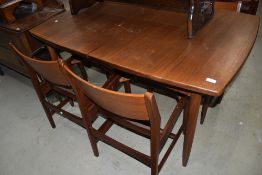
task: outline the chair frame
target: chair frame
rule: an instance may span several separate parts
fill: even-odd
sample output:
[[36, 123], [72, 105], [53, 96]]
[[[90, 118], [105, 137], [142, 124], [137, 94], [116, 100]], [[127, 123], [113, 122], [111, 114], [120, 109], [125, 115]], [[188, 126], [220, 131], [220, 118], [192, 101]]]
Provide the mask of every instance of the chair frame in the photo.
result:
[[[181, 113], [186, 106], [187, 97], [181, 96], [179, 98], [176, 106], [166, 125], [163, 129], [160, 128], [161, 120], [160, 114], [153, 94], [149, 92], [142, 94], [130, 94], [130, 85], [124, 90], [129, 93], [123, 93], [97, 87], [75, 75], [68, 67], [67, 65], [60, 61], [61, 69], [63, 69], [65, 74], [74, 90], [75, 90], [81, 113], [83, 117], [86, 127], [88, 136], [95, 156], [99, 156], [97, 142], [101, 141], [113, 147], [130, 156], [151, 168], [151, 175], [156, 175], [159, 173], [181, 134], [184, 131], [185, 119], [176, 134], [172, 133], [172, 131]], [[134, 149], [106, 135], [106, 133], [113, 125], [113, 123], [142, 136], [150, 139], [150, 144], [151, 152], [149, 156]], [[129, 116], [124, 116], [104, 108], [93, 101], [95, 94], [103, 94], [103, 100], [107, 107], [109, 105], [106, 96], [112, 97], [110, 102], [120, 100], [116, 103], [121, 103], [122, 97], [127, 104], [124, 112]], [[144, 100], [144, 104], [147, 112], [148, 118], [134, 117], [136, 118], [130, 117], [132, 109], [136, 106], [132, 104], [141, 105], [138, 99], [142, 99]], [[92, 128], [93, 114], [100, 114], [106, 119], [99, 129]], [[159, 155], [168, 139], [169, 138], [173, 140], [159, 164]], [[137, 107], [135, 114], [139, 116], [141, 112], [141, 108]], [[89, 94], [84, 90], [85, 86], [91, 89]], [[92, 107], [88, 106], [90, 101], [94, 104]], [[117, 108], [111, 110], [122, 111]], [[100, 99], [98, 95], [96, 99]], [[132, 100], [128, 98], [132, 96]]]
[[[74, 105], [74, 101], [76, 101], [75, 95], [70, 86], [64, 86], [66, 85], [67, 81], [65, 84], [55, 84], [51, 82], [46, 79], [41, 75], [34, 70], [27, 61], [28, 60], [32, 60], [37, 64], [44, 66], [47, 66], [53, 64], [57, 64], [58, 66], [58, 58], [52, 57], [51, 53], [52, 61], [43, 61], [35, 59], [32, 58], [25, 55], [16, 48], [14, 44], [11, 43], [9, 44], [12, 49], [21, 59], [26, 67], [32, 82], [33, 86], [42, 105], [47, 117], [50, 124], [52, 128], [56, 127], [53, 117], [54, 114], [58, 114], [83, 127], [84, 127], [83, 120], [79, 117], [62, 109], [65, 105], [69, 103], [70, 103], [72, 107]], [[59, 104], [55, 105], [53, 103], [49, 102], [48, 98], [51, 93], [56, 93], [60, 95], [62, 96], [60, 96], [56, 96], [56, 97], [59, 102]], [[57, 71], [60, 71], [59, 67]], [[64, 97], [64, 100], [60, 97]], [[63, 76], [62, 72], [61, 73]]]
[[[63, 109], [62, 109], [65, 105], [69, 103], [73, 106], [76, 99], [75, 93], [67, 81], [62, 84], [50, 82], [38, 73], [28, 64], [27, 60], [30, 60], [41, 66], [46, 66], [50, 65], [57, 64], [57, 73], [61, 73], [61, 76], [65, 77], [64, 76], [58, 65], [60, 59], [53, 48], [48, 46], [47, 47], [51, 57], [51, 61], [43, 61], [31, 58], [25, 55], [16, 48], [14, 44], [11, 43], [9, 44], [12, 49], [21, 59], [27, 68], [30, 77], [34, 88], [41, 103], [45, 112], [49, 122], [52, 128], [56, 127], [53, 117], [54, 113], [64, 117], [73, 122], [84, 128], [86, 128], [82, 118], [71, 113]], [[85, 71], [84, 67], [80, 61], [69, 58], [66, 63], [70, 66], [75, 65], [79, 67], [81, 75], [83, 79], [87, 80], [87, 75]], [[108, 78], [103, 87], [109, 88], [115, 88], [114, 83], [118, 77], [112, 75]], [[55, 93], [60, 94], [55, 97], [59, 100], [59, 104], [55, 105], [48, 101], [48, 96], [49, 98], [50, 93]], [[49, 75], [52, 76], [52, 71]], [[61, 96], [65, 98], [63, 100]], [[91, 103], [88, 105], [92, 105]]]

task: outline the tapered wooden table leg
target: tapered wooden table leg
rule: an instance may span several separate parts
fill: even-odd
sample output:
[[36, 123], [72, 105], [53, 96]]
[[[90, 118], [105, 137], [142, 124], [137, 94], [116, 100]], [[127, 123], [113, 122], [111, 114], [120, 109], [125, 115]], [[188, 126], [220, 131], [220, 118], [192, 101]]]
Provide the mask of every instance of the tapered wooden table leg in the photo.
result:
[[190, 97], [187, 109], [186, 122], [184, 140], [183, 150], [182, 161], [183, 166], [186, 166], [189, 159], [190, 154], [194, 137], [198, 114], [201, 102], [201, 95], [192, 93]]

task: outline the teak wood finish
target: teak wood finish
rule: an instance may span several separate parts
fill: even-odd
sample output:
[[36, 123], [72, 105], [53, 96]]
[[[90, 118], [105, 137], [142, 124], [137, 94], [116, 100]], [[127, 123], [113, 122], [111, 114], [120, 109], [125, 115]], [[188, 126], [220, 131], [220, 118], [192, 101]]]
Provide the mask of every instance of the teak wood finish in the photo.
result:
[[[199, 31], [195, 38], [191, 40], [187, 39], [185, 31], [187, 22], [184, 14], [175, 12], [136, 6], [126, 4], [106, 2], [91, 7], [74, 16], [67, 12], [56, 17], [57, 23], [52, 19], [38, 26], [31, 30], [32, 34], [39, 39], [53, 46], [87, 58], [92, 57], [93, 60], [110, 66], [121, 71], [151, 80], [164, 85], [180, 89], [189, 93], [188, 115], [185, 130], [183, 157], [183, 166], [187, 164], [192, 146], [200, 102], [203, 95], [216, 96], [220, 96], [231, 81], [243, 65], [249, 54], [255, 41], [259, 24], [259, 17], [227, 11], [217, 10], [213, 19], [204, 27]], [[216, 80], [215, 84], [206, 81], [207, 77]]]
[[[71, 113], [63, 109], [62, 109], [65, 105], [69, 103], [73, 106], [75, 100], [76, 102], [76, 97], [74, 92], [64, 75], [60, 68], [58, 61], [61, 59], [56, 55], [55, 55], [54, 51], [51, 47], [47, 47], [50, 52], [52, 59], [51, 61], [43, 61], [35, 58], [31, 58], [25, 55], [14, 46], [14, 44], [10, 43], [10, 46], [15, 53], [20, 57], [26, 66], [31, 79], [33, 85], [46, 114], [52, 128], [55, 128], [55, 123], [52, 117], [55, 113], [62, 116], [75, 123], [85, 128], [85, 125], [82, 118]], [[103, 86], [105, 88], [115, 88], [117, 81], [121, 77], [113, 75], [108, 78], [108, 79]], [[87, 80], [86, 72], [83, 72], [84, 68], [81, 62], [73, 62], [69, 58], [66, 63], [70, 66], [76, 64], [80, 68], [81, 76], [83, 79]], [[48, 98], [51, 94], [55, 94], [59, 94], [55, 96], [59, 99], [59, 104], [56, 105], [49, 101]], [[94, 104], [90, 103], [87, 105], [91, 106]]]
[[[108, 144], [141, 162], [151, 168], [151, 175], [157, 175], [161, 169], [175, 145], [184, 128], [183, 122], [181, 125], [177, 133], [177, 134], [172, 133], [174, 126], [186, 104], [186, 97], [179, 97], [177, 104], [168, 121], [164, 129], [160, 129], [161, 119], [160, 114], [153, 94], [148, 92], [144, 94], [134, 94], [117, 92], [98, 87], [82, 79], [74, 73], [61, 61], [60, 62], [61, 68], [63, 69], [76, 93], [82, 115], [84, 119], [87, 131], [95, 157], [99, 155], [97, 144], [98, 141], [102, 141]], [[149, 156], [134, 149], [106, 135], [106, 133], [114, 123], [150, 139], [150, 154]], [[90, 111], [98, 111], [106, 120], [99, 129], [92, 128], [92, 124], [93, 116], [89, 115], [95, 112]], [[159, 164], [159, 155], [169, 137], [173, 140], [163, 157]], [[96, 105], [92, 107], [89, 106], [91, 100]], [[127, 91], [131, 90], [129, 85], [129, 87]]]
[[[35, 58], [31, 58], [27, 56], [22, 53], [10, 42], [10, 46], [15, 53], [20, 57], [26, 66], [31, 79], [32, 83], [40, 101], [43, 107], [47, 117], [52, 127], [55, 128], [55, 123], [52, 116], [56, 113], [70, 120], [83, 127], [84, 127], [83, 120], [79, 117], [62, 109], [67, 103], [73, 104], [76, 99], [74, 94], [69, 83], [68, 83], [59, 67], [58, 60], [48, 61], [42, 61]], [[54, 105], [54, 104], [48, 101], [48, 96], [52, 93], [57, 93], [65, 99], [59, 98], [60, 103], [58, 105]]]

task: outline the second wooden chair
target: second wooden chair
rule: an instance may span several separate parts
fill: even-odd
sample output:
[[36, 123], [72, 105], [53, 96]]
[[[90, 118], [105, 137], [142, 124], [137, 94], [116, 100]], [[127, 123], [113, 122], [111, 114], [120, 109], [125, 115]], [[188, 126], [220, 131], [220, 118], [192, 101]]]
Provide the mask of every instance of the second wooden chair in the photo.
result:
[[[141, 162], [151, 168], [151, 175], [157, 175], [161, 169], [175, 145], [184, 128], [184, 124], [181, 124], [177, 133], [175, 135], [172, 131], [178, 119], [186, 104], [187, 98], [181, 96], [178, 98], [178, 102], [167, 123], [163, 129], [160, 129], [161, 119], [157, 104], [153, 93], [147, 92], [144, 94], [134, 94], [118, 92], [99, 87], [96, 86], [82, 79], [73, 72], [61, 61], [61, 66], [76, 93], [82, 115], [84, 119], [87, 131], [95, 157], [99, 155], [97, 144], [98, 141], [102, 141], [107, 144], [108, 144], [130, 156]], [[106, 133], [114, 123], [133, 132], [150, 139], [150, 156], [140, 152], [106, 135]], [[93, 113], [102, 115], [106, 120], [99, 129], [95, 129], [92, 125]], [[159, 164], [159, 155], [169, 137], [172, 141], [164, 156]], [[90, 107], [90, 102], [94, 104], [94, 106]]]

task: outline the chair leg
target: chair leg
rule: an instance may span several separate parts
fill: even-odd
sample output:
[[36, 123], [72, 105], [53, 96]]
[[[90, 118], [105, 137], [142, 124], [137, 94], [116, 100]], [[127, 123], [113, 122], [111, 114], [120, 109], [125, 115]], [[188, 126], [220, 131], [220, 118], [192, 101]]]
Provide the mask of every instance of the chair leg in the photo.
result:
[[158, 165], [159, 153], [159, 143], [155, 138], [151, 137], [151, 175], [158, 175], [159, 171]]
[[41, 100], [40, 99], [41, 102], [47, 117], [52, 128], [56, 128], [56, 126], [51, 113], [48, 107], [46, 107], [45, 102]]
[[154, 161], [157, 161], [155, 160], [150, 160], [152, 161], [151, 166], [152, 166], [151, 169], [151, 175], [158, 175], [159, 171], [158, 173], [158, 163]]
[[71, 98], [69, 102], [72, 107], [74, 107], [74, 100], [72, 99]]
[[151, 175], [158, 175], [159, 171], [158, 163], [159, 155], [159, 151], [158, 147], [159, 148], [157, 144], [151, 144]]
[[47, 117], [49, 121], [52, 128], [55, 128], [56, 126], [52, 116], [53, 116], [50, 110], [46, 104], [47, 94], [43, 94], [42, 89], [41, 91], [41, 87], [38, 76], [30, 69], [29, 68], [29, 72], [31, 79], [33, 85], [39, 100], [43, 107]]
[[85, 67], [81, 60], [75, 59], [74, 60], [75, 56], [71, 56], [70, 58], [66, 60], [67, 64], [71, 67], [74, 65], [76, 65], [78, 68], [80, 72], [80, 76], [85, 80], [87, 81], [88, 80], [88, 76], [86, 72]]
[[97, 144], [96, 140], [92, 132], [92, 128], [88, 127], [86, 128], [87, 132], [91, 145], [94, 155], [94, 156], [98, 157], [99, 155]]
[[158, 124], [154, 122], [157, 122], [155, 121], [151, 122], [151, 126], [152, 124], [151, 131], [151, 138], [150, 142], [151, 154], [151, 175], [158, 175], [159, 171], [158, 161], [159, 159], [159, 153], [160, 147], [159, 149], [160, 141], [160, 132], [159, 134], [160, 128], [160, 121], [158, 121]]
[[81, 73], [81, 75], [84, 80], [88, 80], [88, 76], [85, 69], [83, 64], [82, 63], [83, 62], [78, 63], [77, 65]]
[[128, 81], [123, 83], [125, 84], [124, 85], [125, 93], [131, 93], [131, 89], [130, 82]]
[[63, 100], [61, 95], [56, 93], [53, 94], [56, 99], [60, 102], [64, 101]]
[[93, 117], [92, 113], [93, 114], [95, 110], [95, 107], [93, 107], [87, 111], [86, 110], [87, 114], [87, 115], [83, 117], [83, 120], [86, 128], [87, 134], [89, 138], [94, 155], [94, 156], [98, 157], [99, 155], [97, 144], [97, 141], [93, 133], [92, 122]]
[[131, 93], [131, 88], [130, 79], [129, 79], [122, 77], [121, 77], [119, 81], [119, 83], [123, 84], [124, 86], [125, 93]]
[[48, 119], [52, 128], [56, 128], [56, 126], [52, 116], [49, 111], [48, 114], [46, 113]]

